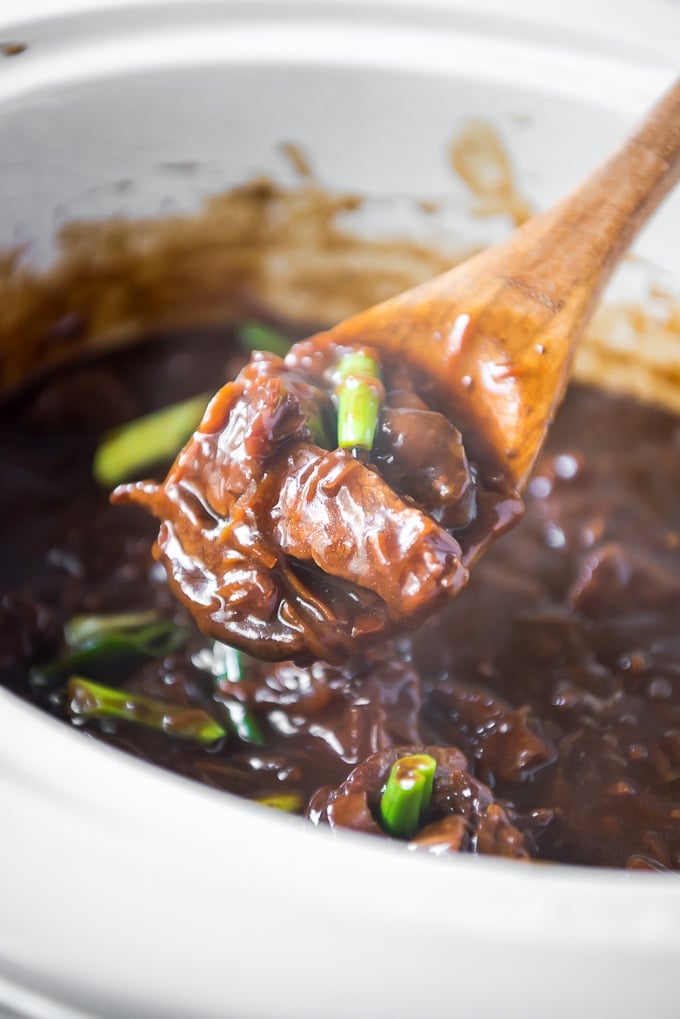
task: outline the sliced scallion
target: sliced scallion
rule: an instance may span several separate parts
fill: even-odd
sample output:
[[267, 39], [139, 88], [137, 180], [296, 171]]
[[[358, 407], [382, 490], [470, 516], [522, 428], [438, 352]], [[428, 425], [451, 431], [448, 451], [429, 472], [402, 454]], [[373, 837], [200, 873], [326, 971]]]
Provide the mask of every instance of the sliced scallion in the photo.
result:
[[93, 474], [97, 482], [105, 488], [110, 488], [132, 477], [158, 462], [174, 458], [199, 424], [209, 399], [209, 394], [202, 394], [184, 401], [176, 403], [133, 420], [111, 431], [103, 440], [95, 454], [93, 465]]
[[338, 447], [354, 452], [370, 452], [374, 443], [384, 391], [380, 378], [380, 370], [377, 360], [364, 351], [355, 351], [345, 355], [340, 359], [335, 374], [335, 395], [337, 406], [337, 421]]
[[233, 698], [224, 698], [222, 702], [229, 716], [231, 726], [236, 736], [243, 742], [262, 747], [266, 742], [256, 716], [239, 701]]
[[273, 353], [283, 358], [289, 351], [291, 344], [289, 340], [272, 328], [257, 322], [246, 322], [237, 326], [235, 331], [238, 339], [242, 346], [250, 351], [263, 351]]
[[268, 796], [258, 797], [255, 802], [268, 807], [291, 813], [299, 812], [304, 806], [305, 801], [302, 795], [298, 793], [283, 793]]
[[112, 638], [127, 642], [132, 650], [152, 657], [171, 653], [185, 642], [187, 634], [186, 629], [169, 620], [164, 619], [154, 610], [146, 610], [135, 613], [85, 614], [73, 617], [64, 625], [64, 635], [67, 645], [73, 649], [94, 648]]
[[391, 769], [380, 802], [380, 816], [383, 828], [391, 835], [398, 838], [410, 838], [417, 832], [421, 817], [429, 807], [437, 764], [434, 758], [426, 754], [416, 754], [398, 759]]
[[158, 699], [130, 693], [99, 684], [80, 676], [72, 676], [68, 682], [68, 708], [73, 719], [123, 720], [157, 730], [172, 736], [196, 742], [204, 746], [210, 746], [227, 735], [224, 728], [203, 709], [170, 704]]
[[72, 618], [64, 626], [64, 636], [71, 653], [56, 661], [35, 667], [30, 675], [37, 686], [50, 685], [72, 673], [96, 674], [126, 660], [140, 657], [163, 658], [177, 651], [188, 640], [189, 630], [163, 618], [154, 611], [145, 611], [136, 613], [78, 615]]
[[218, 641], [213, 641], [210, 647], [205, 647], [191, 657], [195, 667], [210, 674], [216, 679], [225, 679], [229, 682], [238, 682], [244, 677], [247, 657], [243, 652], [231, 646]]
[[216, 696], [223, 705], [230, 719], [230, 726], [234, 733], [241, 741], [263, 747], [266, 742], [256, 715], [252, 712], [237, 698], [222, 695], [220, 691], [220, 681], [225, 680], [229, 683], [238, 683], [246, 678], [248, 658], [243, 652], [219, 641], [214, 641], [210, 648], [204, 648], [192, 657], [193, 664], [199, 669], [212, 675], [216, 681], [217, 692]]

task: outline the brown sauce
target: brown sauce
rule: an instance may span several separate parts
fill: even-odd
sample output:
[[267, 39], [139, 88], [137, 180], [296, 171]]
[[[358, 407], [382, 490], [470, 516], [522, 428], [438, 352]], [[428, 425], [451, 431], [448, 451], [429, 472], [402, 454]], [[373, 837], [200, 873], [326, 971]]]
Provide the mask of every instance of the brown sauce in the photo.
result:
[[[429, 748], [439, 762], [431, 815], [413, 842], [423, 850], [489, 852], [513, 857], [639, 868], [680, 868], [680, 421], [664, 412], [578, 386], [572, 387], [528, 490], [526, 518], [474, 567], [466, 590], [414, 633], [403, 633], [337, 664], [269, 664], [249, 658], [242, 679], [213, 678], [214, 649], [176, 602], [151, 552], [157, 525], [135, 506], [112, 506], [91, 478], [92, 456], [105, 430], [147, 410], [213, 388], [217, 379], [233, 377], [245, 360], [226, 327], [173, 335], [58, 372], [5, 404], [0, 421], [0, 458], [4, 482], [0, 496], [0, 677], [11, 690], [65, 719], [71, 718], [63, 681], [46, 681], [40, 667], [63, 656], [63, 625], [76, 614], [154, 609], [188, 629], [188, 643], [160, 659], [116, 663], [91, 678], [178, 705], [204, 709], [229, 730], [228, 737], [207, 748], [125, 722], [76, 721], [87, 734], [210, 785], [254, 799], [288, 794], [313, 821], [380, 833], [375, 805], [395, 748]], [[252, 745], [229, 728], [235, 702], [256, 716], [265, 745]]]

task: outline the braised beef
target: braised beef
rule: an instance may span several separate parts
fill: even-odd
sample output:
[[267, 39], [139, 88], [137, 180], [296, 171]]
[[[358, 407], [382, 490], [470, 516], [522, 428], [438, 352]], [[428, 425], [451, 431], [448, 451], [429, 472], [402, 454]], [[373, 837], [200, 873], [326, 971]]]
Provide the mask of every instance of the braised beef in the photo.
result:
[[256, 353], [237, 377], [214, 396], [197, 431], [176, 460], [162, 486], [144, 481], [118, 487], [114, 502], [136, 502], [162, 521], [156, 549], [168, 572], [171, 587], [204, 632], [268, 660], [340, 660], [371, 642], [417, 624], [459, 592], [469, 578], [462, 546], [451, 531], [464, 529], [475, 518], [475, 485], [458, 430], [441, 414], [430, 410], [402, 379], [398, 390], [390, 387], [375, 454], [367, 465], [336, 445], [330, 377], [306, 380], [300, 364], [293, 370], [274, 354]]
[[529, 858], [521, 832], [514, 826], [506, 808], [495, 801], [492, 790], [469, 774], [466, 757], [456, 747], [420, 746], [395, 746], [373, 754], [356, 767], [337, 789], [320, 789], [311, 800], [307, 813], [315, 824], [326, 823], [333, 827], [344, 827], [386, 837], [377, 820], [380, 797], [391, 768], [400, 757], [423, 753], [431, 755], [437, 763], [431, 802], [420, 831], [410, 843], [410, 848], [426, 849], [434, 853], [463, 851], [522, 859]]
[[[241, 676], [228, 676], [220, 663], [223, 647], [200, 632], [170, 591], [164, 570], [151, 554], [156, 523], [135, 506], [113, 506], [91, 477], [93, 453], [106, 429], [119, 423], [122, 407], [132, 416], [204, 391], [247, 359], [228, 330], [194, 331], [112, 354], [87, 368], [65, 368], [0, 407], [0, 457], [4, 481], [0, 495], [0, 676], [8, 688], [97, 738], [198, 781], [254, 800], [287, 795], [299, 814], [381, 835], [377, 803], [386, 760], [424, 746], [440, 760], [435, 804], [408, 847], [436, 853], [491, 851], [521, 858], [650, 869], [680, 869], [680, 523], [680, 421], [660, 410], [573, 386], [526, 492], [527, 516], [475, 565], [464, 591], [414, 632], [402, 631], [339, 662], [269, 663], [246, 656]], [[228, 732], [227, 738], [208, 748], [126, 722], [71, 719], [61, 676], [45, 685], [45, 669], [67, 654], [63, 628], [74, 615], [151, 609], [189, 631], [186, 644], [161, 658], [144, 657], [105, 666], [98, 680], [130, 692], [208, 711]], [[436, 473], [388, 470], [394, 436], [388, 423], [377, 438], [382, 472], [404, 506], [417, 499], [436, 523], [450, 526]], [[473, 487], [458, 505], [462, 527], [449, 534], [462, 548], [475, 526], [464, 522], [493, 487], [466, 458], [454, 430], [444, 436], [427, 424], [428, 441], [445, 443], [448, 470]], [[306, 564], [298, 582], [350, 628], [351, 580], [337, 577], [320, 585]], [[289, 452], [322, 465], [332, 450], [305, 430], [291, 404], [280, 419]], [[190, 468], [182, 466], [176, 489], [201, 528], [219, 513], [189, 492]], [[98, 400], [86, 418], [72, 407], [73, 394], [90, 383], [116, 397]], [[421, 413], [407, 384], [387, 385], [387, 408]], [[258, 720], [261, 742], [251, 742], [232, 725], [235, 704]], [[296, 401], [326, 405], [327, 387], [311, 373]], [[256, 471], [270, 437], [254, 427], [252, 455], [237, 468]], [[291, 390], [296, 368], [265, 361], [274, 383]], [[272, 599], [280, 599], [289, 575], [277, 576]], [[215, 478], [211, 499], [232, 499]], [[268, 496], [273, 507], [282, 493], [280, 480]], [[381, 596], [362, 588], [362, 605]], [[217, 442], [219, 426], [200, 442]], [[265, 521], [274, 546], [276, 522]], [[162, 490], [156, 481], [149, 486], [150, 499]]]

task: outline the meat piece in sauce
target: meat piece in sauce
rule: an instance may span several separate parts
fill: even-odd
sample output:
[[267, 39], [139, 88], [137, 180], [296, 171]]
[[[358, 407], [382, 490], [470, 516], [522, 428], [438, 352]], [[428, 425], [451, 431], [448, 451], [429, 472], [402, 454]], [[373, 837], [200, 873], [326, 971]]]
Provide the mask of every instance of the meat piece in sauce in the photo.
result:
[[[460, 542], [408, 494], [398, 495], [372, 465], [362, 463], [345, 450], [332, 448], [333, 405], [328, 391], [287, 367], [278, 356], [260, 353], [213, 398], [197, 432], [180, 454], [162, 485], [144, 482], [118, 487], [113, 500], [138, 502], [162, 521], [156, 548], [167, 569], [172, 589], [193, 614], [203, 631], [268, 660], [323, 658], [336, 661], [378, 636], [416, 625], [458, 592], [468, 579]], [[433, 466], [433, 477], [416, 477], [416, 489], [438, 489], [433, 498], [448, 521], [455, 513], [455, 485], [460, 489], [458, 520], [469, 518], [471, 480], [460, 441], [449, 428], [446, 463], [455, 463], [456, 474], [446, 494], [442, 476], [447, 467]], [[403, 399], [387, 413], [383, 451], [392, 443], [394, 471], [406, 475], [416, 454], [412, 449], [401, 468], [391, 414], [405, 413]], [[423, 442], [426, 452], [437, 429], [425, 429]], [[408, 408], [425, 418], [426, 408], [412, 406]]]
[[375, 448], [375, 461], [386, 481], [399, 493], [411, 497], [445, 528], [459, 529], [468, 525], [474, 516], [475, 492], [473, 478], [459, 431], [443, 414], [431, 410], [412, 389], [403, 384], [387, 394]]
[[423, 824], [410, 843], [410, 847], [435, 853], [463, 851], [521, 859], [530, 858], [522, 834], [514, 824], [507, 809], [496, 801], [490, 789], [470, 774], [466, 757], [455, 747], [426, 746], [422, 747], [394, 747], [375, 753], [358, 765], [337, 789], [321, 788], [311, 800], [308, 815], [315, 824], [325, 823], [334, 828], [346, 828], [386, 837], [377, 820], [380, 798], [391, 768], [399, 758], [416, 754], [428, 754], [437, 764], [430, 804]]
[[[176, 772], [253, 800], [293, 794], [303, 811], [321, 783], [326, 787], [317, 810], [366, 759], [393, 746], [407, 751], [430, 744], [466, 757], [459, 789], [479, 790], [466, 775], [494, 792], [485, 809], [489, 829], [505, 815], [533, 858], [554, 862], [659, 870], [680, 869], [680, 458], [679, 418], [632, 400], [572, 386], [528, 490], [526, 519], [506, 541], [500, 542], [475, 567], [465, 592], [413, 634], [403, 634], [339, 665], [248, 662], [235, 680], [198, 662], [217, 653], [212, 643], [197, 633], [172, 657], [100, 664], [102, 680], [130, 693], [206, 710], [227, 726], [226, 704], [234, 701], [258, 720], [265, 745], [244, 742], [236, 733], [210, 749], [125, 721], [88, 722], [85, 731], [91, 736]], [[116, 399], [97, 406], [92, 427], [72, 408], [75, 366], [0, 407], [0, 433], [5, 481], [0, 497], [6, 525], [0, 533], [3, 593], [0, 616], [0, 683], [62, 719], [65, 702], [39, 678], [64, 655], [63, 628], [74, 615], [152, 610], [167, 623], [184, 622], [150, 557], [152, 521], [134, 510], [113, 510], [91, 476], [92, 453], [103, 429], [119, 422], [122, 394], [128, 413], [152, 409], [160, 387], [166, 401], [181, 400], [206, 389], [224, 369], [224, 346], [196, 330], [109, 355], [101, 363]], [[425, 819], [412, 842], [430, 852], [484, 850], [487, 840], [471, 841], [472, 827], [464, 811]], [[491, 488], [466, 432], [477, 512]], [[392, 392], [409, 392], [409, 383], [385, 374], [386, 409]], [[454, 531], [468, 565], [470, 527]], [[352, 801], [338, 795], [333, 812], [336, 824]], [[370, 808], [364, 816], [375, 831], [376, 820]], [[175, 371], [179, 349], [185, 370]]]

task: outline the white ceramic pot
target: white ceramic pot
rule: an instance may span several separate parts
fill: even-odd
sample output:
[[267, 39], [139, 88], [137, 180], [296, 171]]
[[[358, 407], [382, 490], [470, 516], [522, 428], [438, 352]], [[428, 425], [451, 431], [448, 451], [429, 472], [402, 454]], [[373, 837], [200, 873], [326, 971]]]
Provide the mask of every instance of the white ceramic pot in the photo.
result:
[[[0, 690], [0, 1004], [28, 1017], [132, 1017], [136, 1019], [332, 1019], [431, 1016], [616, 1019], [677, 1016], [680, 955], [680, 884], [672, 877], [559, 867], [524, 867], [488, 858], [424, 859], [353, 834], [335, 836], [157, 770], [92, 741]], [[464, 116], [484, 116], [496, 124], [513, 156], [521, 182], [538, 206], [545, 206], [591, 169], [674, 76], [680, 46], [680, 6], [672, 0], [595, 0], [565, 4], [396, 0], [368, 3], [283, 0], [174, 1], [2, 0], [0, 41], [29, 43], [25, 53], [0, 58], [0, 239], [3, 246], [28, 242], [35, 263], [49, 263], [55, 229], [68, 219], [196, 209], [202, 197], [263, 171], [284, 174], [278, 142], [296, 140], [310, 153], [323, 184], [382, 195], [443, 196], [453, 188], [445, 147]], [[679, 275], [680, 203], [675, 198], [641, 240], [641, 251]]]

